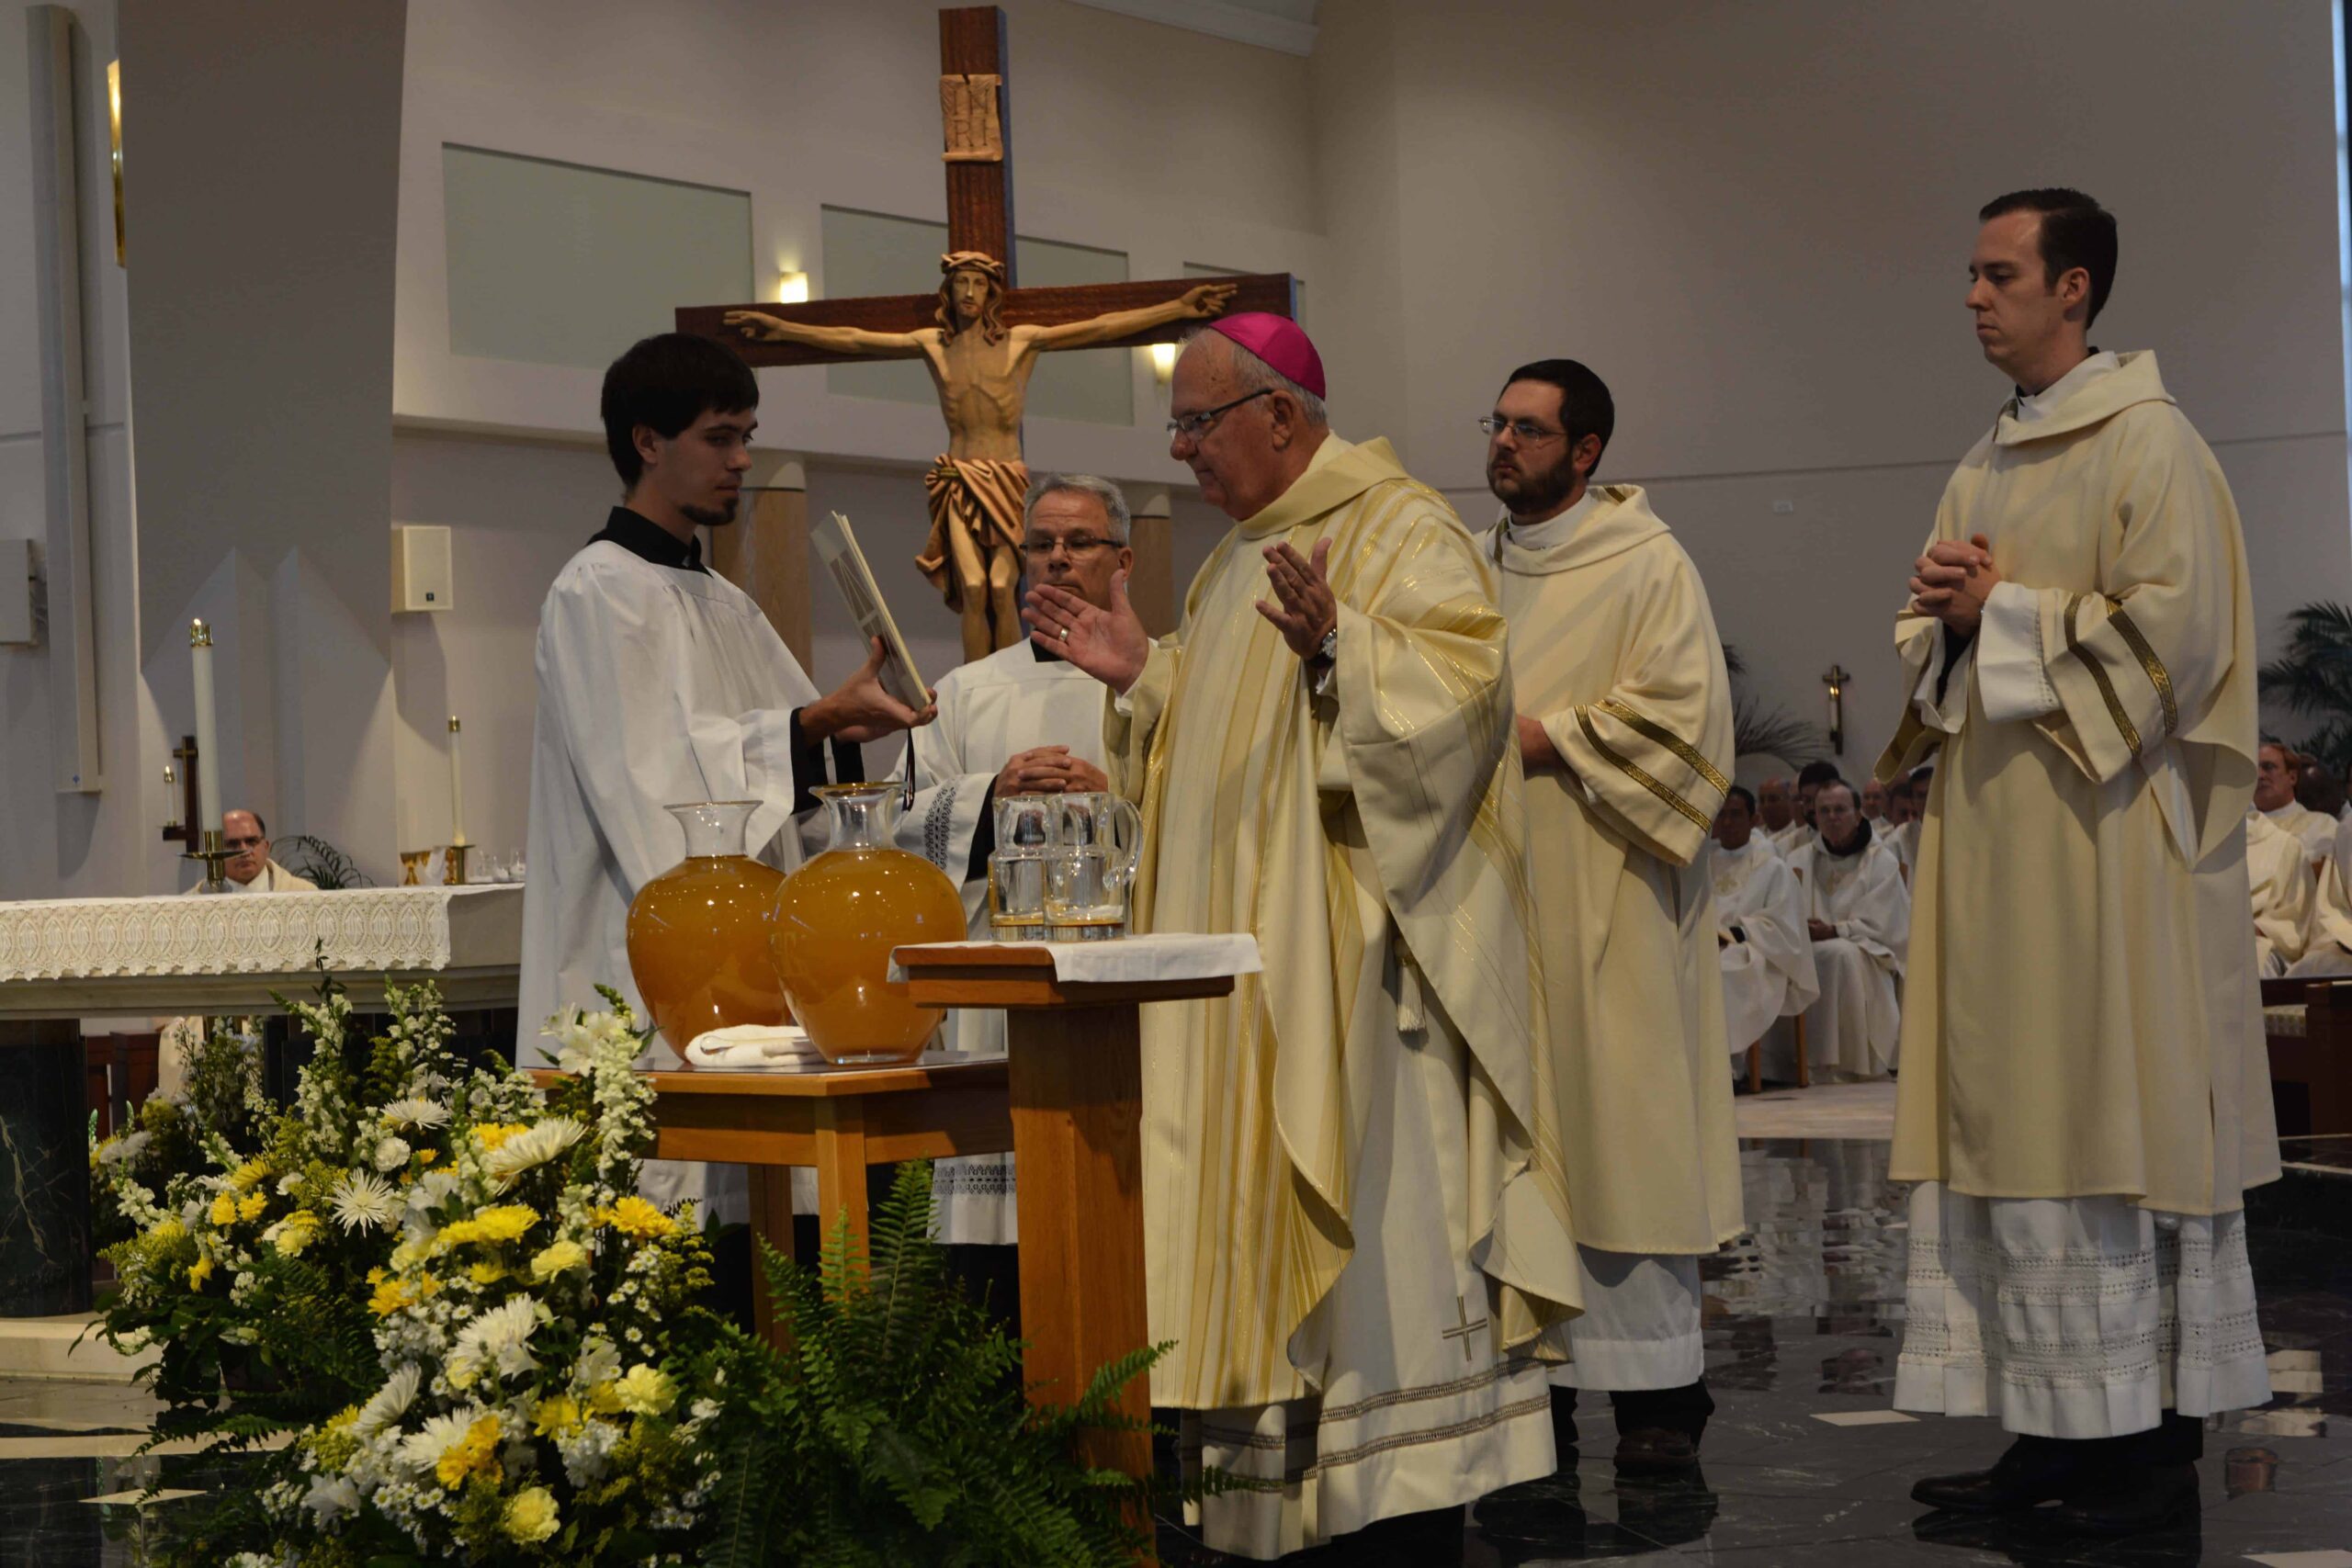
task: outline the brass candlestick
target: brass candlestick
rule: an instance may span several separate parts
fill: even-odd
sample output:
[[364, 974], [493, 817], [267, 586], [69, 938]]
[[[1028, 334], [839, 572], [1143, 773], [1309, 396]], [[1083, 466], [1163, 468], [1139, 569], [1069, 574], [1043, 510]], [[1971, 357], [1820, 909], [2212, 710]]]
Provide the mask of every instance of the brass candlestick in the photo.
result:
[[202, 848], [183, 852], [182, 858], [198, 860], [205, 867], [203, 889], [207, 894], [220, 894], [225, 889], [226, 882], [223, 867], [228, 860], [236, 858], [237, 852], [225, 849], [222, 830], [216, 828], [202, 829]]
[[467, 881], [467, 863], [469, 845], [462, 842], [445, 846], [445, 886], [464, 886]]

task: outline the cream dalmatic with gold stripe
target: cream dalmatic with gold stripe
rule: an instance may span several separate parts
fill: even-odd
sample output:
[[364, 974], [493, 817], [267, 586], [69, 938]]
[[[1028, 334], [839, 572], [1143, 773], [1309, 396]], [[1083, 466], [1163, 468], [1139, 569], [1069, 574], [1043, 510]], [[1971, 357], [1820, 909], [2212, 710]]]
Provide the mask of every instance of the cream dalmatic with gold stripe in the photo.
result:
[[[1469, 536], [1442, 499], [1405, 474], [1384, 441], [1354, 446], [1328, 435], [1293, 488], [1220, 542], [1192, 584], [1181, 629], [1162, 642], [1105, 726], [1114, 786], [1142, 803], [1146, 847], [1134, 900], [1137, 924], [1156, 931], [1253, 931], [1265, 965], [1225, 998], [1144, 1010], [1144, 1185], [1150, 1330], [1175, 1348], [1152, 1372], [1152, 1402], [1189, 1410], [1187, 1448], [1240, 1486], [1202, 1506], [1203, 1528], [1213, 1547], [1271, 1557], [1398, 1513], [1437, 1508], [1554, 1469], [1548, 1396], [1541, 1366], [1521, 1356], [1578, 1298], [1548, 1057], [1536, 979], [1504, 624]], [[1339, 609], [1337, 663], [1320, 691], [1254, 604], [1271, 597], [1261, 550], [1280, 540], [1309, 558], [1323, 538]]]
[[1504, 521], [1481, 537], [1481, 554], [1498, 567], [1518, 710], [1540, 722], [1569, 770], [1526, 780], [1528, 838], [1570, 1200], [1578, 1243], [1615, 1253], [1709, 1254], [1745, 1227], [1728, 1074], [1713, 883], [1702, 858], [1735, 761], [1732, 714], [1722, 647], [1697, 570], [1634, 485], [1604, 485], [1588, 491], [1590, 506], [1525, 530]]
[[1878, 767], [1884, 779], [1941, 742], [1916, 866], [1892, 1176], [1995, 1199], [2121, 1196], [2153, 1210], [2201, 1215], [2241, 1209], [2245, 1189], [2279, 1174], [2248, 905], [2245, 822], [2256, 767], [2255, 630], [2240, 522], [2224, 475], [2161, 383], [2153, 354], [2097, 355], [2040, 396], [2010, 404], [1949, 480], [1929, 542], [1987, 536], [1999, 574], [1978, 634], [1962, 649], [1936, 620], [1905, 610], [1895, 632], [1913, 708]]

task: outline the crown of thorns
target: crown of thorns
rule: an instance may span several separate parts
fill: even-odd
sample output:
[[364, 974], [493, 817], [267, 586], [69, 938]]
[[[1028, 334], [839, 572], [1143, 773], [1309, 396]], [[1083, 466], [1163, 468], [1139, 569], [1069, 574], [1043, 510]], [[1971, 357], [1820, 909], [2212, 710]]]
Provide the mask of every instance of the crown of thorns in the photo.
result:
[[944, 276], [963, 269], [981, 271], [1001, 286], [1006, 280], [1006, 271], [1002, 262], [986, 253], [967, 250], [944, 254], [941, 259], [941, 269]]

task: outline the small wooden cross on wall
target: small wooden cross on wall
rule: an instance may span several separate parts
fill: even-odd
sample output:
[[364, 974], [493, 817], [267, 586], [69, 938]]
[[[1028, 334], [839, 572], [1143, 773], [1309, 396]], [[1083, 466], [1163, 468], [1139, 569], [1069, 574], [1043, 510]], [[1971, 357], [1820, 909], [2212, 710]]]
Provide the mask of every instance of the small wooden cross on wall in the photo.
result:
[[1821, 677], [1826, 690], [1829, 737], [1833, 753], [1843, 754], [1843, 706], [1846, 685], [1852, 678], [1851, 672], [1845, 671], [1841, 664], [1834, 663]]

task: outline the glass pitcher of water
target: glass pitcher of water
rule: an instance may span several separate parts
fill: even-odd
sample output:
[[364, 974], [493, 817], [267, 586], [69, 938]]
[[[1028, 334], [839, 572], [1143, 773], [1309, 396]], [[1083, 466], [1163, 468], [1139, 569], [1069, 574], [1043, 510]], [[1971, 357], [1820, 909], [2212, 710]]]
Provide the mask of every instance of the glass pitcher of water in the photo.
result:
[[1001, 942], [1037, 942], [1048, 939], [1045, 908], [1049, 857], [1055, 849], [1057, 817], [1055, 796], [1042, 795], [1001, 796], [992, 803], [996, 847], [989, 858], [989, 894], [991, 937]]
[[1053, 796], [1053, 851], [1047, 861], [1044, 912], [1053, 941], [1104, 941], [1126, 934], [1127, 897], [1139, 861], [1142, 834], [1140, 814], [1133, 803], [1108, 793], [1082, 792]]

